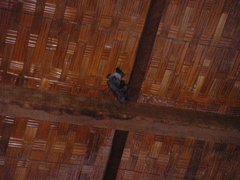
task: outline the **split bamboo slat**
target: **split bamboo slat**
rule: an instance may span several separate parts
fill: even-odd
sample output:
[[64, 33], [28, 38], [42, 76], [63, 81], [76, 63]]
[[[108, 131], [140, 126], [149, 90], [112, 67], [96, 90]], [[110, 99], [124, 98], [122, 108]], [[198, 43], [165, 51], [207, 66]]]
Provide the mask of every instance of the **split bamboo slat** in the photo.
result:
[[98, 179], [102, 179], [106, 166], [111, 148], [114, 130], [105, 129], [62, 123], [58, 123], [45, 121], [41, 121], [23, 118], [8, 117], [0, 116], [0, 180], [15, 179], [19, 180], [32, 179]]
[[188, 109], [221, 113], [234, 114], [240, 114], [240, 46], [240, 26], [239, 22], [240, 16], [240, 0], [200, 0], [186, 0], [182, 1], [176, 0], [169, 0], [160, 23], [147, 74], [146, 75], [141, 90], [141, 94], [139, 98], [139, 102]]
[[59, 1], [55, 0], [0, 0], [0, 17], [1, 21], [0, 26], [0, 82], [8, 84], [14, 84], [20, 73], [24, 73], [25, 80], [23, 85], [27, 87], [70, 93], [89, 95], [97, 97], [111, 97], [111, 92], [107, 90], [106, 75], [113, 72], [115, 67], [120, 66], [126, 74], [125, 80], [128, 80], [134, 60], [136, 49], [140, 38], [150, 1], [146, 0], [90, 0], [63, 0]]
[[240, 179], [240, 146], [238, 145], [217, 143], [188, 139], [154, 135], [149, 134], [135, 133], [131, 132], [129, 134], [123, 154], [117, 178], [118, 180], [127, 179], [135, 179], [139, 180], [152, 179], [166, 179], [170, 180], [183, 179], [197, 179], [201, 180], [206, 179], [227, 179], [236, 180]]

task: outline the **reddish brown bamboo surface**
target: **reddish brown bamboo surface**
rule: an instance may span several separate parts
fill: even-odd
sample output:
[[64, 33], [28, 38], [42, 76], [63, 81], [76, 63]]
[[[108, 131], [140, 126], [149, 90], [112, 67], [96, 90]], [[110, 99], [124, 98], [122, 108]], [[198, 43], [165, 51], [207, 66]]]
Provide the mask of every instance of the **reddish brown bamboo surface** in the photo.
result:
[[[0, 179], [69, 179], [98, 180], [102, 178], [105, 170], [111, 146], [114, 130], [89, 127], [88, 126], [76, 125], [65, 123], [60, 123], [45, 121], [41, 121], [30, 119], [5, 116], [0, 116]], [[137, 133], [130, 132], [128, 137], [118, 172], [117, 179], [136, 179], [140, 180], [151, 179], [224, 179], [238, 180], [240, 177], [240, 145], [219, 143], [166, 136]]]
[[195, 140], [152, 135], [148, 134], [134, 133], [129, 133], [118, 174], [117, 180], [128, 179], [135, 179], [140, 180], [151, 179], [166, 179], [170, 180], [185, 179], [225, 179], [238, 180], [240, 177], [240, 147], [232, 144], [224, 144]]
[[[9, 0], [0, 0], [0, 82], [2, 83], [76, 94], [83, 94], [96, 97], [111, 97], [111, 93], [106, 88], [106, 75], [112, 72], [116, 66], [120, 66], [126, 74], [125, 79], [128, 80], [133, 64], [137, 47], [142, 31], [150, 0]], [[167, 0], [156, 38], [146, 76], [142, 86], [138, 102], [188, 109], [240, 115], [240, 0]], [[0, 179], [48, 179], [98, 179], [103, 176], [112, 140], [113, 130], [61, 123], [57, 123], [14, 117], [0, 117]], [[222, 144], [197, 140], [184, 139], [155, 135], [130, 133], [127, 142], [118, 174], [118, 179], [221, 179], [240, 179], [240, 147], [232, 144]], [[24, 73], [24, 77], [19, 73]]]
[[0, 80], [2, 83], [13, 84], [20, 73], [24, 73], [25, 77], [24, 86], [43, 89], [70, 93], [87, 94], [91, 96], [104, 97], [111, 97], [111, 93], [107, 90], [106, 75], [113, 72], [115, 67], [120, 66], [126, 74], [125, 78], [128, 79], [134, 61], [135, 53], [142, 30], [149, 5], [149, 0], [110, 0], [90, 0], [63, 0], [59, 1], [55, 0], [2, 0], [0, 3], [0, 17], [1, 21], [0, 26]]
[[153, 49], [151, 60], [145, 80], [142, 86], [141, 95], [138, 102], [188, 109], [224, 113], [240, 114], [240, 78], [239, 74], [240, 66], [240, 25], [238, 20], [240, 19], [240, 0], [204, 0], [206, 1], [190, 0], [181, 1], [175, 0], [171, 0], [166, 8], [159, 26], [158, 32]]
[[[55, 0], [1, 0], [0, 5], [0, 16], [1, 20], [0, 29], [0, 83], [14, 84], [19, 74], [24, 73], [25, 77], [24, 86], [43, 89], [70, 93], [83, 94], [98, 97], [112, 97], [111, 93], [107, 90], [106, 75], [112, 72], [116, 66], [120, 66], [126, 73], [125, 80], [129, 79], [139, 41], [148, 9], [150, 1], [146, 0], [89, 1], [65, 0], [59, 2]], [[239, 74], [240, 62], [240, 26], [238, 22], [240, 18], [240, 0], [207, 0], [203, 1], [193, 0], [168, 0], [161, 20], [147, 73], [141, 89], [139, 102], [180, 108], [231, 114], [240, 114], [240, 78]]]
[[103, 176], [111, 147], [114, 130], [103, 129], [64, 123], [57, 123], [45, 121], [40, 121], [22, 118], [7, 117], [1, 116], [0, 117], [0, 179], [64, 179], [101, 179]]

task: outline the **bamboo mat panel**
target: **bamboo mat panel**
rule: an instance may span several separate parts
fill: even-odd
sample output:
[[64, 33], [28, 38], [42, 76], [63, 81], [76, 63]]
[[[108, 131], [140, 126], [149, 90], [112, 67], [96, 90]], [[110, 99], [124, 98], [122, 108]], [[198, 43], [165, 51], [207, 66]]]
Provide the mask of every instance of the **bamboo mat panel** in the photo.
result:
[[103, 176], [110, 151], [114, 132], [114, 130], [97, 128], [63, 123], [59, 123], [12, 117], [4, 116], [0, 116], [0, 180], [13, 179], [21, 180], [30, 179], [38, 180], [47, 179], [101, 179]]
[[115, 67], [120, 66], [126, 74], [125, 80], [128, 80], [134, 60], [136, 50], [141, 34], [150, 1], [146, 0], [104, 0], [98, 1], [80, 0], [63, 0], [59, 1], [53, 0], [2, 0], [0, 3], [0, 14], [1, 22], [0, 27], [1, 31], [0, 38], [0, 82], [8, 84], [14, 84], [20, 73], [24, 73], [25, 77], [24, 86], [35, 88], [41, 88], [47, 90], [88, 95], [98, 97], [111, 97], [111, 92], [107, 90], [106, 75], [113, 72]]
[[[64, 0], [60, 2], [53, 0], [35, 0], [13, 1], [1, 0], [0, 5], [0, 14], [1, 20], [0, 29], [0, 82], [14, 85], [22, 72], [26, 76], [20, 85], [33, 88], [107, 98], [114, 98], [106, 84], [106, 75], [113, 72], [115, 66], [120, 66], [126, 74], [125, 80], [128, 81], [150, 1], [144, 0], [90, 1]], [[156, 39], [147, 73], [141, 89], [141, 93], [138, 102], [218, 113], [240, 115], [240, 82], [239, 78], [240, 60], [240, 26], [238, 22], [240, 15], [240, 0], [207, 0], [203, 1], [191, 0], [182, 1], [174, 0], [167, 0], [167, 6], [163, 14]]]
[[166, 106], [170, 106], [178, 108], [189, 109], [226, 114], [233, 114], [240, 115], [240, 25], [238, 20], [240, 19], [240, 1], [222, 0], [207, 0], [203, 1], [191, 0], [180, 1], [174, 0], [169, 0], [161, 21], [159, 27], [152, 53], [147, 73], [141, 89], [141, 94], [139, 98], [139, 102]]
[[197, 140], [178, 138], [163, 136], [130, 132], [126, 144], [118, 173], [117, 180], [127, 179], [148, 180], [158, 180], [162, 179], [167, 180], [187, 179], [191, 180], [216, 179], [225, 179], [238, 180], [240, 177], [240, 146], [229, 144], [209, 142]]

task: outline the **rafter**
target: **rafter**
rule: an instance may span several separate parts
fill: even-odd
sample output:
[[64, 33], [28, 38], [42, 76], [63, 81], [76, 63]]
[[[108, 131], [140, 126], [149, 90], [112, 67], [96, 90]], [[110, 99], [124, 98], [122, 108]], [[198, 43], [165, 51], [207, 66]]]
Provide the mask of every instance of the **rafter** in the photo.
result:
[[130, 88], [129, 89], [129, 94], [130, 100], [135, 103], [138, 99], [142, 85], [151, 57], [151, 55], [153, 47], [157, 34], [158, 29], [163, 12], [164, 8], [165, 6], [166, 8], [166, 0], [152, 0], [150, 4], [144, 27], [142, 33], [141, 37], [137, 51], [135, 61], [132, 70], [129, 83]]

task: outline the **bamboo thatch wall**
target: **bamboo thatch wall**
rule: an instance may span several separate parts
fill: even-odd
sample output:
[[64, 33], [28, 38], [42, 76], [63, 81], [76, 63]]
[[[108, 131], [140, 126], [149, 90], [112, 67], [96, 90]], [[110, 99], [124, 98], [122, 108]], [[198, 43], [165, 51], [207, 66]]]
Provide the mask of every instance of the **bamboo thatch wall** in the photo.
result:
[[176, 0], [171, 0], [165, 10], [159, 27], [152, 54], [151, 60], [145, 80], [142, 86], [141, 96], [138, 100], [141, 102], [187, 109], [193, 109], [212, 112], [225, 113], [240, 114], [240, 32], [240, 26], [239, 22], [240, 16], [240, 0], [186, 0], [182, 1]]
[[[112, 142], [114, 130], [97, 128], [90, 127], [65, 123], [59, 123], [35, 120], [23, 118], [0, 116], [0, 180], [7, 180], [14, 179], [21, 180], [32, 179], [36, 180], [49, 179], [64, 179], [97, 180], [102, 179], [108, 159]], [[171, 180], [180, 179], [225, 179], [238, 180], [240, 177], [240, 145], [225, 144], [188, 139], [147, 134], [135, 133], [129, 133], [119, 169], [117, 179], [121, 180], [132, 179], [142, 180], [149, 179], [167, 179]]]

